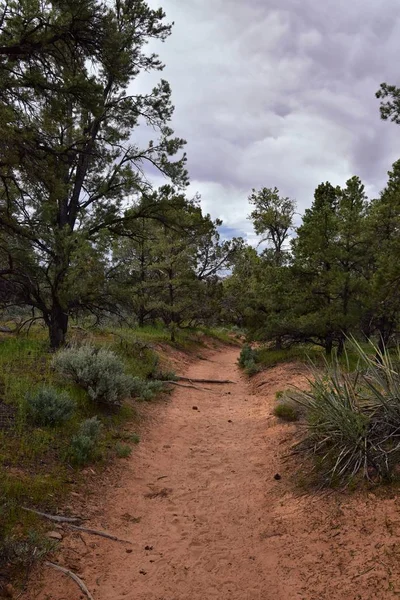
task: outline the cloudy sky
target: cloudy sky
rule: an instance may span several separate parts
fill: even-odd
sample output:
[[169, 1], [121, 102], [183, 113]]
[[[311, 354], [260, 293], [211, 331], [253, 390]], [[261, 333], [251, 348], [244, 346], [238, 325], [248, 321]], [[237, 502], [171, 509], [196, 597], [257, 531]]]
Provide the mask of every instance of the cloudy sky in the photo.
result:
[[[400, 83], [400, 31], [399, 4], [396, 0], [227, 0], [163, 0], [162, 4], [169, 20], [176, 22], [171, 37], [157, 49], [166, 65], [163, 76], [171, 83], [176, 110], [173, 124], [176, 134], [187, 139], [188, 164], [191, 180], [191, 192], [201, 192], [204, 210], [224, 220], [227, 233], [251, 236], [251, 224], [245, 219], [250, 210], [247, 199], [252, 188], [277, 186], [283, 195], [296, 198], [299, 212], [311, 204], [314, 189], [322, 180], [341, 185], [354, 173], [362, 178], [371, 198], [384, 185], [387, 171], [394, 160], [400, 157], [400, 127], [379, 119], [379, 102], [374, 96], [381, 82]], [[151, 7], [160, 6], [160, 0], [149, 0]]]

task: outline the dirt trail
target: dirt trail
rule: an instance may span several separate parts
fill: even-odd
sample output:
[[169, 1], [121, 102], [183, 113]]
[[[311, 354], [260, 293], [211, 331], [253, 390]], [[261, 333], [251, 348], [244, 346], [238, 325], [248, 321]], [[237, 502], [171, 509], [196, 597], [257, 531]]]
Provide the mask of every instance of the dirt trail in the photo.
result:
[[[131, 546], [70, 532], [63, 540], [58, 562], [78, 572], [97, 600], [357, 600], [398, 598], [400, 588], [398, 503], [396, 498], [377, 501], [376, 496], [300, 495], [293, 485], [294, 463], [283, 460], [297, 429], [293, 425], [279, 424], [272, 414], [275, 392], [291, 384], [304, 384], [304, 373], [298, 365], [282, 365], [254, 378], [251, 387], [236, 366], [238, 349], [224, 349], [190, 367], [185, 375], [200, 378], [226, 378], [238, 381], [236, 385], [212, 386], [213, 392], [177, 388], [166, 406], [155, 405], [150, 410], [152, 415], [139, 445], [123, 470], [123, 477], [105, 495], [89, 526], [105, 529], [133, 542]], [[38, 582], [32, 582], [27, 600], [77, 600], [83, 597], [74, 583], [59, 573], [46, 569]], [[273, 479], [278, 472], [282, 479]]]

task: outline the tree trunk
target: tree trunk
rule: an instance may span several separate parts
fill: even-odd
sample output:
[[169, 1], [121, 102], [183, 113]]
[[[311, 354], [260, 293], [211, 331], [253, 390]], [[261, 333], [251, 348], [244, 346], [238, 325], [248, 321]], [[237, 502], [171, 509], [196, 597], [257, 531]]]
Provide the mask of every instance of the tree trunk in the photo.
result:
[[140, 328], [143, 328], [145, 323], [145, 314], [142, 304], [139, 308], [138, 317], [138, 324]]
[[64, 344], [68, 328], [68, 314], [66, 314], [58, 304], [54, 304], [46, 322], [49, 330], [50, 346], [52, 350], [56, 350]]
[[325, 346], [326, 356], [330, 357], [332, 355], [333, 345], [333, 337], [331, 333], [328, 333], [325, 339]]
[[385, 354], [393, 329], [394, 329], [390, 321], [387, 318], [383, 317], [380, 320], [378, 327], [378, 346], [377, 359], [381, 361], [382, 356]]

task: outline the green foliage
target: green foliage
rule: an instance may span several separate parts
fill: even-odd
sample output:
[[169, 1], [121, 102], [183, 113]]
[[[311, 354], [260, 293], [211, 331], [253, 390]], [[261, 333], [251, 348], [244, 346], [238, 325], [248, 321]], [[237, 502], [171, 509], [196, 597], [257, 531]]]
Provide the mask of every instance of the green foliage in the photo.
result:
[[249, 203], [255, 206], [250, 216], [253, 223], [256, 234], [261, 235], [261, 242], [267, 242], [272, 244], [272, 258], [276, 264], [283, 264], [285, 257], [284, 244], [288, 237], [291, 229], [293, 228], [293, 219], [296, 207], [296, 202], [288, 198], [279, 197], [279, 190], [275, 187], [274, 189], [264, 188], [257, 192], [254, 188], [249, 198]]
[[297, 421], [299, 417], [298, 411], [297, 411], [295, 406], [292, 402], [286, 401], [281, 401], [274, 409], [273, 414], [277, 417], [285, 421], [292, 422]]
[[178, 379], [177, 375], [176, 375], [175, 371], [162, 371], [156, 370], [154, 374], [154, 378], [159, 381], [177, 381]]
[[[222, 286], [217, 273], [229, 265], [236, 248], [240, 242], [236, 240], [221, 242], [217, 227], [222, 223], [218, 221], [213, 222], [209, 215], [203, 215], [199, 203], [199, 198], [188, 199], [171, 188], [165, 187], [153, 194], [154, 201], [169, 203], [169, 218], [176, 221], [175, 227], [171, 227], [160, 221], [146, 222], [132, 222], [130, 229], [131, 236], [115, 242], [113, 258], [118, 286], [125, 289], [126, 299], [131, 313], [135, 315], [141, 328], [150, 323], [161, 321], [169, 332], [170, 341], [178, 340], [180, 327], [184, 324], [214, 323], [222, 290]], [[150, 198], [146, 197], [142, 199], [144, 209], [148, 204]]]
[[44, 557], [54, 550], [56, 543], [47, 537], [33, 530], [28, 532], [25, 538], [14, 536], [0, 537], [0, 568], [4, 568], [6, 564], [10, 565], [15, 568], [20, 568], [31, 569], [37, 563], [44, 559]]
[[76, 403], [67, 392], [61, 392], [50, 386], [43, 386], [35, 391], [27, 394], [26, 399], [26, 411], [28, 419], [33, 423], [39, 425], [58, 425], [70, 419], [73, 415], [76, 408]]
[[86, 464], [95, 458], [98, 454], [98, 447], [102, 426], [97, 417], [93, 417], [84, 421], [81, 425], [77, 434], [73, 436], [68, 453], [68, 457], [73, 464], [80, 465]]
[[251, 362], [255, 362], [256, 355], [256, 351], [249, 345], [245, 344], [242, 349], [240, 353], [239, 360], [238, 359], [239, 365], [243, 368], [245, 368], [247, 364]]
[[255, 374], [260, 370], [257, 364], [258, 360], [257, 350], [256, 352], [250, 345], [245, 344], [242, 348], [238, 361], [240, 367], [244, 369], [247, 375], [251, 376]]
[[93, 402], [110, 406], [120, 406], [123, 400], [136, 391], [138, 384], [138, 378], [134, 379], [125, 373], [125, 366], [115, 353], [105, 348], [97, 348], [88, 344], [78, 347], [76, 346], [59, 351], [53, 359], [53, 367], [62, 375], [69, 378], [86, 391]]
[[[371, 315], [378, 312], [379, 301], [373, 291], [377, 264], [371, 250], [384, 235], [374, 236], [368, 225], [368, 206], [363, 184], [358, 177], [351, 177], [343, 188], [335, 187], [328, 182], [320, 184], [316, 189], [311, 207], [307, 209], [291, 243], [291, 252], [288, 247], [288, 236], [292, 223], [294, 204], [289, 199], [280, 197], [278, 190], [265, 188], [249, 197], [255, 208], [251, 215], [255, 232], [261, 236], [260, 243], [265, 240], [271, 245], [258, 256], [253, 249], [244, 247], [237, 255], [232, 273], [224, 283], [224, 302], [234, 323], [246, 325], [253, 340], [274, 342], [277, 349], [299, 344], [321, 345], [329, 355], [335, 346], [342, 352], [346, 336], [350, 332], [363, 332], [365, 336], [382, 329], [378, 318], [375, 322]], [[388, 294], [388, 289], [382, 290], [380, 305]], [[387, 301], [384, 313], [389, 314]]]
[[[170, 84], [162, 79], [148, 94], [128, 93], [142, 73], [162, 71], [163, 65], [155, 53], [146, 51], [149, 40], [164, 41], [172, 31], [161, 8], [152, 10], [144, 0], [79, 1], [75, 2], [16, 2], [6, 10], [0, 24], [0, 120], [2, 180], [0, 186], [0, 216], [1, 258], [14, 266], [5, 275], [10, 292], [8, 302], [32, 307], [42, 315], [54, 348], [64, 343], [70, 314], [84, 309], [98, 313], [103, 309], [115, 312], [115, 300], [105, 267], [111, 244], [111, 234], [123, 233], [124, 226], [140, 219], [166, 219], [165, 203], [159, 203], [150, 195], [149, 202], [139, 207], [138, 190], [149, 190], [146, 167], [158, 169], [178, 188], [187, 184], [186, 157], [180, 154], [185, 141], [174, 137], [170, 124], [173, 113]], [[135, 139], [134, 130], [149, 125], [142, 146]], [[126, 212], [126, 198], [130, 199], [130, 211]], [[150, 139], [154, 131], [157, 141]]]
[[308, 423], [307, 437], [302, 447], [317, 457], [320, 471], [326, 482], [347, 481], [359, 474], [368, 479], [387, 478], [393, 477], [400, 460], [400, 444], [398, 431], [400, 426], [400, 376], [398, 368], [400, 361], [400, 349], [393, 360], [389, 352], [381, 353], [373, 346], [374, 354], [367, 353], [358, 343], [353, 342], [359, 360], [357, 370], [351, 373], [342, 367], [336, 358], [330, 366], [327, 362], [324, 373], [316, 370], [310, 383], [310, 390], [306, 392], [298, 391], [292, 399], [306, 409]]
[[118, 458], [126, 458], [130, 456], [132, 452], [132, 451], [131, 447], [127, 445], [120, 442], [118, 442], [115, 447], [115, 451]]
[[158, 395], [165, 389], [165, 385], [163, 381], [151, 380], [143, 380], [139, 378], [133, 378], [131, 388], [131, 394], [135, 397], [141, 400], [146, 401], [151, 400]]

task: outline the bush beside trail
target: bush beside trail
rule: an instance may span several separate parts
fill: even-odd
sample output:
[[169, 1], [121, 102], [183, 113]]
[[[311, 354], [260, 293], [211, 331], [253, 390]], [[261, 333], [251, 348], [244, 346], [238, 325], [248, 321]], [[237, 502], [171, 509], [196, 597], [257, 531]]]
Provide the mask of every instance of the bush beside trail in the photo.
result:
[[335, 357], [330, 365], [327, 361], [324, 370], [314, 369], [309, 391], [296, 390], [292, 395], [292, 399], [306, 411], [307, 429], [306, 438], [298, 447], [303, 451], [312, 455], [317, 459], [318, 469], [325, 483], [348, 482], [358, 477], [373, 481], [389, 480], [396, 476], [400, 462], [400, 348], [393, 357], [389, 351], [379, 352], [377, 348], [371, 345], [372, 353], [365, 350], [358, 344], [353, 342], [353, 351], [358, 355], [358, 365], [355, 370], [350, 372]]

